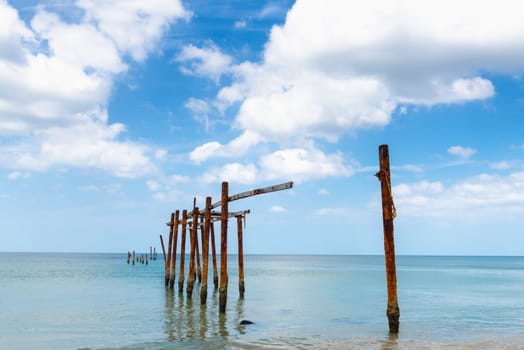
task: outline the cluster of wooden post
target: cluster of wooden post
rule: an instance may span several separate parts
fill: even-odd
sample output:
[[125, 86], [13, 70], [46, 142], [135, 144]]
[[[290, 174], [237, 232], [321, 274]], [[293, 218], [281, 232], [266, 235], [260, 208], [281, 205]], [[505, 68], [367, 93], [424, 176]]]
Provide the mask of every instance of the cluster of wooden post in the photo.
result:
[[[250, 211], [229, 212], [229, 207], [228, 203], [240, 199], [260, 194], [288, 189], [292, 187], [292, 182], [260, 189], [253, 190], [230, 196], [228, 182], [222, 182], [221, 200], [212, 204], [212, 197], [206, 197], [204, 208], [198, 209], [195, 198], [192, 211], [182, 210], [180, 218], [180, 210], [176, 210], [171, 216], [171, 220], [167, 224], [169, 228], [169, 236], [166, 252], [163, 236], [159, 235], [163, 252], [165, 267], [165, 285], [174, 290], [177, 253], [180, 227], [180, 253], [178, 291], [182, 294], [185, 280], [186, 235], [189, 235], [189, 269], [187, 277], [186, 290], [187, 296], [191, 299], [196, 282], [200, 284], [200, 295], [201, 305], [206, 303], [208, 286], [210, 243], [211, 239], [211, 252], [214, 289], [219, 291], [219, 312], [224, 313], [226, 309], [228, 282], [227, 263], [227, 248], [228, 220], [233, 217], [237, 219], [239, 289], [240, 298], [244, 297], [245, 290], [243, 252], [243, 239], [242, 222]], [[220, 274], [218, 274], [214, 226], [215, 221], [220, 221]], [[222, 209], [218, 212], [212, 210], [218, 207]], [[198, 229], [200, 229], [200, 243], [199, 245]]]
[[138, 263], [148, 265], [149, 259], [147, 254], [136, 254], [134, 250], [132, 253], [128, 251], [127, 258], [127, 264], [133, 263], [131, 264], [134, 266], [136, 261], [136, 263]]
[[145, 254], [136, 254], [134, 250], [132, 253], [128, 250], [127, 259], [127, 264], [130, 264], [135, 265], [135, 262], [143, 264], [148, 265], [149, 261], [152, 261], [157, 259], [157, 257], [156, 248], [150, 247], [150, 253], [148, 257], [147, 253]]

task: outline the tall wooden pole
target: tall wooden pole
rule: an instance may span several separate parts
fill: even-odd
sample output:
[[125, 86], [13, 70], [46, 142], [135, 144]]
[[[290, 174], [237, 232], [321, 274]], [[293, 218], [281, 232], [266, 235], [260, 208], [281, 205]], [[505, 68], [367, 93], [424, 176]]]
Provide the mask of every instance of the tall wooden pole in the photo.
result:
[[176, 210], [173, 224], [174, 224], [173, 248], [171, 255], [172, 259], [170, 275], [169, 283], [170, 285], [170, 289], [174, 289], [175, 277], [176, 263], [177, 245], [178, 237], [179, 215], [179, 210]]
[[389, 325], [390, 333], [398, 333], [399, 329], [399, 316], [400, 314], [398, 305], [397, 294], [396, 267], [395, 260], [394, 237], [394, 230], [393, 221], [395, 214], [393, 198], [391, 190], [389, 153], [387, 145], [380, 145], [379, 150], [380, 170], [376, 175], [379, 179], [381, 183], [382, 206], [383, 218], [384, 240], [385, 257], [387, 284], [388, 299], [387, 306], [387, 314]]
[[195, 207], [192, 214], [192, 223], [190, 235], [190, 259], [189, 266], [188, 279], [186, 291], [188, 298], [191, 298], [195, 281], [195, 262], [196, 244], [197, 238], [198, 216], [199, 212], [198, 207]]
[[[196, 264], [196, 276], [199, 282], [201, 282], [202, 278], [201, 266], [200, 261], [199, 245], [198, 234], [198, 215], [197, 217], [197, 222], [192, 223], [196, 226], [195, 231], [195, 244]], [[198, 210], [197, 213], [198, 214]]]
[[244, 274], [243, 251], [243, 241], [242, 222], [243, 217], [244, 216], [240, 215], [236, 217], [237, 219], [238, 244], [238, 260], [239, 282], [239, 290], [240, 298], [244, 297], [245, 288], [244, 281]]
[[214, 224], [215, 223], [211, 222], [210, 227], [210, 232], [212, 247], [212, 255], [213, 273], [213, 277], [214, 289], [217, 290], [218, 288], [218, 274], [217, 265], [216, 250], [215, 239]]
[[178, 284], [178, 289], [180, 293], [183, 291], [184, 277], [185, 252], [186, 239], [187, 219], [187, 210], [183, 210], [182, 215], [182, 219], [181, 246], [180, 267], [179, 279]]
[[220, 276], [219, 299], [219, 312], [224, 314], [226, 310], [227, 292], [228, 281], [227, 268], [227, 240], [228, 218], [228, 182], [222, 182], [221, 210], [221, 254], [220, 258], [221, 262], [220, 269]]
[[170, 230], [168, 248], [166, 264], [165, 269], [165, 287], [169, 286], [170, 275], [171, 271], [171, 260], [172, 244], [173, 240], [174, 224], [174, 218], [175, 214], [171, 212], [170, 226]]
[[162, 235], [160, 235], [161, 247], [162, 247], [164, 262], [165, 266], [166, 264], [166, 256], [164, 244]]
[[208, 271], [209, 249], [209, 239], [211, 215], [211, 197], [206, 197], [205, 211], [204, 218], [204, 225], [202, 229], [202, 257], [203, 263], [202, 280], [200, 298], [201, 296], [201, 304], [206, 304], [207, 294]]

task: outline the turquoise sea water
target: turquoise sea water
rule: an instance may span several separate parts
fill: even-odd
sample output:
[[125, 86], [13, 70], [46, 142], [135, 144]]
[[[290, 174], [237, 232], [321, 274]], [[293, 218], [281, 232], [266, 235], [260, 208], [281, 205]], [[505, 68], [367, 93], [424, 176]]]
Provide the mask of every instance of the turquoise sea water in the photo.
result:
[[[425, 257], [397, 256], [398, 295], [401, 315], [399, 337], [389, 336], [387, 326], [384, 260], [382, 256], [245, 256], [246, 296], [242, 301], [238, 298], [237, 256], [230, 255], [227, 311], [224, 317], [218, 315], [218, 295], [214, 291], [211, 277], [207, 305], [200, 306], [199, 290], [200, 284], [196, 284], [192, 300], [165, 288], [162, 256], [148, 265], [127, 265], [126, 254], [56, 254], [0, 253], [0, 349], [313, 349], [524, 349], [524, 257]], [[256, 323], [248, 326], [238, 326], [244, 318]]]

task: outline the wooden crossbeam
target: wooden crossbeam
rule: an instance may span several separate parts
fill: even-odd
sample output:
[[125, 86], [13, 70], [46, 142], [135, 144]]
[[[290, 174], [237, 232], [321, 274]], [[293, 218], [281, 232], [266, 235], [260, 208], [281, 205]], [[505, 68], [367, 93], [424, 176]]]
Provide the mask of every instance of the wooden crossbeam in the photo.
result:
[[[287, 182], [282, 184], [252, 190], [233, 195], [228, 197], [228, 202], [230, 202], [241, 199], [257, 195], [268, 193], [285, 190], [289, 189], [293, 187], [293, 182]], [[211, 209], [215, 209], [221, 205], [221, 201], [218, 201], [212, 204]]]

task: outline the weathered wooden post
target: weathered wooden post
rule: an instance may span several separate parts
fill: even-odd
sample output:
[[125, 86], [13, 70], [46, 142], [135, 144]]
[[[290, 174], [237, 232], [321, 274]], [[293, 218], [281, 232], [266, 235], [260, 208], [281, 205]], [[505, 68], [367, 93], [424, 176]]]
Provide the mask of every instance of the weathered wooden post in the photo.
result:
[[131, 252], [128, 251], [127, 260], [127, 264], [131, 263], [130, 262], [131, 256]]
[[179, 210], [176, 210], [175, 214], [174, 223], [174, 230], [173, 245], [173, 249], [171, 257], [172, 257], [172, 261], [170, 275], [169, 284], [170, 282], [170, 289], [174, 289], [175, 278], [176, 262], [177, 245], [178, 237], [179, 215]]
[[222, 182], [221, 210], [221, 254], [220, 258], [221, 262], [220, 269], [220, 276], [219, 299], [219, 312], [224, 314], [226, 310], [227, 294], [228, 281], [227, 268], [227, 240], [228, 218], [228, 182]]
[[154, 247], [150, 246], [150, 254], [149, 259], [152, 260], [153, 260], [153, 248]]
[[186, 291], [188, 298], [191, 298], [195, 281], [195, 261], [196, 245], [197, 237], [198, 217], [199, 211], [198, 207], [195, 207], [192, 214], [192, 223], [190, 235], [190, 250], [191, 252], [190, 257], [188, 279]]
[[204, 217], [204, 224], [202, 228], [202, 258], [203, 266], [200, 297], [201, 299], [201, 305], [206, 304], [207, 294], [208, 269], [209, 251], [209, 236], [211, 216], [211, 197], [206, 197]]
[[184, 279], [184, 275], [185, 253], [186, 238], [187, 220], [187, 210], [183, 210], [182, 214], [182, 218], [181, 247], [180, 268], [178, 287], [179, 292], [182, 293], [183, 289]]
[[237, 220], [238, 243], [238, 261], [239, 283], [239, 290], [240, 298], [244, 297], [245, 288], [244, 281], [244, 274], [243, 251], [243, 238], [242, 223], [243, 215], [236, 216]]
[[174, 228], [174, 213], [171, 213], [171, 217], [169, 226], [170, 226], [169, 240], [168, 247], [167, 258], [165, 268], [165, 287], [169, 286], [170, 275], [171, 271], [171, 255], [173, 238]]
[[166, 257], [165, 248], [163, 240], [163, 236], [161, 234], [160, 236], [161, 246], [162, 247], [164, 262], [165, 267], [166, 265]]
[[196, 263], [196, 276], [199, 282], [201, 282], [202, 278], [201, 266], [200, 261], [199, 245], [198, 236], [198, 228], [199, 224], [198, 221], [198, 215], [197, 218], [197, 222], [193, 224], [196, 225], [195, 232], [195, 243]]
[[397, 296], [396, 266], [395, 261], [394, 236], [394, 231], [393, 220], [396, 215], [391, 189], [390, 174], [390, 167], [388, 145], [379, 145], [379, 152], [380, 170], [376, 175], [379, 179], [381, 183], [382, 209], [383, 217], [384, 240], [385, 258], [388, 296], [387, 311], [390, 333], [398, 333], [399, 329], [399, 310]]
[[210, 232], [212, 247], [212, 255], [213, 273], [213, 277], [214, 289], [217, 290], [218, 288], [218, 274], [217, 265], [216, 250], [215, 239], [214, 224], [215, 223], [211, 222], [210, 227]]

